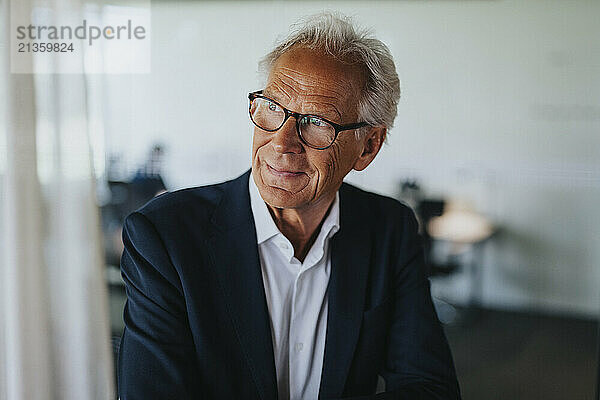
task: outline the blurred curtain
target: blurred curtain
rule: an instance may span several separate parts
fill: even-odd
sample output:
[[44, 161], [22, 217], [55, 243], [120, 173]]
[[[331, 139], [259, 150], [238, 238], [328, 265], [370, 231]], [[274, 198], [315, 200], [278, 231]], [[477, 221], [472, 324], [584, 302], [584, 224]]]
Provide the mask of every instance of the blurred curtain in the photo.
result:
[[[34, 0], [0, 0], [2, 13], [0, 49], [2, 61], [1, 105], [2, 109], [0, 144], [0, 189], [2, 195], [0, 283], [0, 400], [75, 399], [108, 399], [113, 397], [113, 368], [109, 337], [110, 332], [98, 209], [96, 205], [92, 150], [91, 145], [93, 133], [90, 122], [88, 81], [85, 74], [10, 74], [10, 13], [31, 18]], [[82, 15], [83, 7], [79, 1], [52, 0], [44, 2], [48, 23], [59, 24], [62, 10]], [[83, 56], [69, 58], [68, 63], [78, 63], [83, 73]], [[58, 65], [68, 60], [57, 55], [52, 61]], [[27, 62], [35, 62], [35, 55], [31, 55]]]

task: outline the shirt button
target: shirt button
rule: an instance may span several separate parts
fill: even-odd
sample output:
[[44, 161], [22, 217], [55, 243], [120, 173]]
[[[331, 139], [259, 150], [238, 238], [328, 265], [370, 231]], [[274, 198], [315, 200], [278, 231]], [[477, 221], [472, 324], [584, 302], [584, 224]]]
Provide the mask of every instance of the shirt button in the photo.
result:
[[303, 349], [303, 343], [296, 343], [295, 346], [295, 351], [297, 352], [301, 352]]
[[280, 248], [285, 249], [283, 250], [288, 250], [289, 248], [288, 244], [284, 242], [283, 242], [281, 243], [280, 244]]

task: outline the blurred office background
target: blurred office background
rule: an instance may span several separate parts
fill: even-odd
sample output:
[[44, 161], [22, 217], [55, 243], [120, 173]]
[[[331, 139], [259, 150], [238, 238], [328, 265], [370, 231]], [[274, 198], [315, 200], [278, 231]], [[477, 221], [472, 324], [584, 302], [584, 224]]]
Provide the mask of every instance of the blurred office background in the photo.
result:
[[[123, 326], [121, 311], [125, 300], [118, 269], [120, 250], [120, 224], [126, 214], [163, 191], [233, 179], [249, 168], [252, 127], [247, 114], [247, 93], [262, 88], [264, 80], [256, 68], [259, 60], [299, 17], [323, 10], [336, 10], [353, 17], [358, 24], [369, 28], [391, 48], [401, 80], [402, 93], [397, 118], [386, 145], [368, 170], [350, 175], [347, 180], [363, 188], [403, 200], [413, 206], [421, 218], [432, 275], [432, 292], [452, 348], [464, 399], [593, 399], [596, 392], [600, 298], [600, 11], [600, 2], [592, 0], [552, 1], [533, 0], [423, 1], [238, 2], [194, 1], [153, 1], [151, 5], [151, 74], [88, 74], [80, 91], [88, 105], [84, 110], [93, 167], [90, 177], [99, 212], [96, 222], [102, 227], [103, 271], [108, 289], [110, 331], [115, 349]], [[106, 16], [132, 12], [128, 1], [81, 3], [81, 7]], [[46, 146], [43, 126], [53, 126], [55, 109], [37, 106], [37, 147]], [[53, 86], [56, 96], [72, 94], [74, 75], [57, 79], [72, 86]], [[35, 89], [48, 90], [56, 76], [46, 75], [30, 81]], [[0, 178], [6, 174], [5, 155], [14, 150], [0, 140]]]

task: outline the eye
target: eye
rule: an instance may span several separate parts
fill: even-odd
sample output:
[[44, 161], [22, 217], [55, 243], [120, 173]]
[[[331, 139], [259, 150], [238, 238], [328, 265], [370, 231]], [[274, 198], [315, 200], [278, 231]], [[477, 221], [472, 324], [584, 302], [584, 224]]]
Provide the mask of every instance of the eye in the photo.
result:
[[280, 109], [278, 105], [276, 103], [272, 102], [269, 101], [267, 104], [269, 110], [274, 112], [279, 111], [280, 111]]
[[322, 127], [326, 126], [326, 122], [319, 118], [315, 117], [310, 117], [309, 123], [317, 127]]

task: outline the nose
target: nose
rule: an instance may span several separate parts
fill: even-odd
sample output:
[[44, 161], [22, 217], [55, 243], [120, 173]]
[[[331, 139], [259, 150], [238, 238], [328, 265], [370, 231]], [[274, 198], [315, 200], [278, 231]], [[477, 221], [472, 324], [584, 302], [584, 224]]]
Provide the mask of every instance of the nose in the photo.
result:
[[296, 130], [296, 121], [294, 117], [289, 117], [281, 128], [272, 134], [271, 143], [275, 151], [282, 154], [287, 153], [298, 153], [302, 152], [302, 144]]

